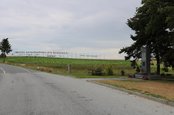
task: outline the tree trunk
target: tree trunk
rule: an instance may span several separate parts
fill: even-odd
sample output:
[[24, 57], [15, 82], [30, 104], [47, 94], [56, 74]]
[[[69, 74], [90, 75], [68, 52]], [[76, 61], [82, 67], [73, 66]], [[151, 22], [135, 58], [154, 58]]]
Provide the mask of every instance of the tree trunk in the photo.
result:
[[160, 75], [160, 60], [159, 53], [156, 54], [157, 66], [157, 75]]
[[2, 51], [1, 56], [3, 59], [3, 63], [5, 63], [6, 54], [3, 52]]

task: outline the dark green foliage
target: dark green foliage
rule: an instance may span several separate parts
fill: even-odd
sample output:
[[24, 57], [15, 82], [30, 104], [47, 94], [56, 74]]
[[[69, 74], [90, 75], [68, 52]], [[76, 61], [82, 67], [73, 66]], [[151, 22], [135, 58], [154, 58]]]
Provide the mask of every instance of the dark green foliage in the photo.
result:
[[166, 7], [160, 11], [166, 13], [167, 16], [166, 19], [167, 26], [169, 27], [170, 31], [174, 31], [174, 20], [173, 22], [174, 18], [174, 4], [173, 0], [167, 0], [165, 1]]
[[125, 75], [125, 71], [123, 70], [121, 70], [121, 76], [124, 76]]
[[2, 58], [6, 58], [6, 55], [3, 53], [1, 53], [0, 56]]
[[137, 63], [136, 60], [132, 60], [131, 62], [131, 66], [134, 70], [138, 65]]
[[138, 67], [136, 67], [136, 72], [139, 73], [140, 72], [140, 68]]
[[4, 54], [4, 56], [12, 51], [11, 46], [8, 40], [8, 38], [5, 39], [4, 38], [0, 44], [0, 49], [3, 56]]
[[165, 61], [169, 66], [173, 66], [171, 60], [174, 60], [174, 56], [170, 56], [170, 59], [167, 55], [174, 54], [173, 49], [174, 51], [174, 35], [173, 37], [174, 31], [174, 1], [172, 0], [142, 0], [142, 6], [138, 8], [134, 17], [129, 19], [127, 24], [131, 29], [135, 31], [135, 35], [131, 35], [131, 40], [135, 41], [131, 46], [124, 48], [121, 49], [119, 53], [123, 53], [123, 52], [127, 54], [126, 59], [130, 59], [132, 57], [137, 58], [141, 58], [141, 47], [146, 46], [150, 47], [151, 54], [156, 58], [157, 62], [157, 72], [159, 75], [160, 71], [160, 63], [161, 61]]
[[164, 67], [163, 70], [164, 72], [168, 72], [169, 71], [167, 67]]
[[111, 66], [107, 68], [106, 71], [107, 75], [113, 75], [114, 74], [113, 69]]
[[104, 70], [100, 67], [98, 67], [93, 69], [92, 70], [92, 75], [95, 75], [100, 76], [104, 74], [103, 71]]
[[163, 56], [164, 66], [167, 67], [172, 66], [174, 69], [174, 49], [168, 49], [168, 51], [163, 54]]
[[0, 55], [3, 59], [4, 57], [4, 61], [5, 63], [6, 54], [10, 53], [12, 51], [11, 46], [8, 40], [8, 38], [5, 39], [4, 38], [0, 44], [1, 55]]

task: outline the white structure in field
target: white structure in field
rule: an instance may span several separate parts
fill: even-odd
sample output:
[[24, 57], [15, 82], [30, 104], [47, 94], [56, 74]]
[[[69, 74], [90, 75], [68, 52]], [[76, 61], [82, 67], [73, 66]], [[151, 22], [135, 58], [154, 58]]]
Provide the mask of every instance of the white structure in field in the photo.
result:
[[72, 53], [61, 51], [14, 51], [12, 54], [12, 56], [24, 56], [39, 57], [48, 57], [63, 58], [74, 58], [89, 59], [99, 59], [102, 58], [98, 55], [90, 54], [82, 53], [84, 54], [80, 53]]

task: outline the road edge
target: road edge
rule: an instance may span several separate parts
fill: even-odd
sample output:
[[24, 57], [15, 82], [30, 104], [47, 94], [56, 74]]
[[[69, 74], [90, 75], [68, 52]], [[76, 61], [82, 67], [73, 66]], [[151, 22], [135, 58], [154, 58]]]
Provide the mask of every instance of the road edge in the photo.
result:
[[93, 80], [86, 80], [89, 82], [97, 84], [103, 86], [107, 87], [121, 91], [125, 92], [129, 94], [135, 95], [141, 97], [154, 101], [164, 104], [174, 107], [174, 102], [169, 101], [164, 99], [159, 98], [148, 95], [143, 94], [138, 92], [133, 91], [118, 87], [106, 84], [97, 82]]

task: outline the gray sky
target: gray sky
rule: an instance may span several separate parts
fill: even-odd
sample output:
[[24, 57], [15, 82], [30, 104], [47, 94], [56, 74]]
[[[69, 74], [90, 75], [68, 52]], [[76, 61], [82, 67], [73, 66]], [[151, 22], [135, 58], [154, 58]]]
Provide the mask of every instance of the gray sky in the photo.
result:
[[49, 51], [54, 50], [61, 50], [75, 52], [77, 53], [80, 52], [103, 54], [108, 58], [114, 58], [118, 59], [123, 58], [123, 55], [118, 54], [119, 49], [126, 46], [130, 45], [132, 42], [130, 38], [130, 34], [133, 33], [130, 29], [126, 24], [128, 18], [132, 17], [135, 13], [136, 7], [139, 7], [141, 0], [1, 0], [0, 7], [0, 38], [4, 38], [8, 37], [12, 45], [13, 50], [45, 50]]

